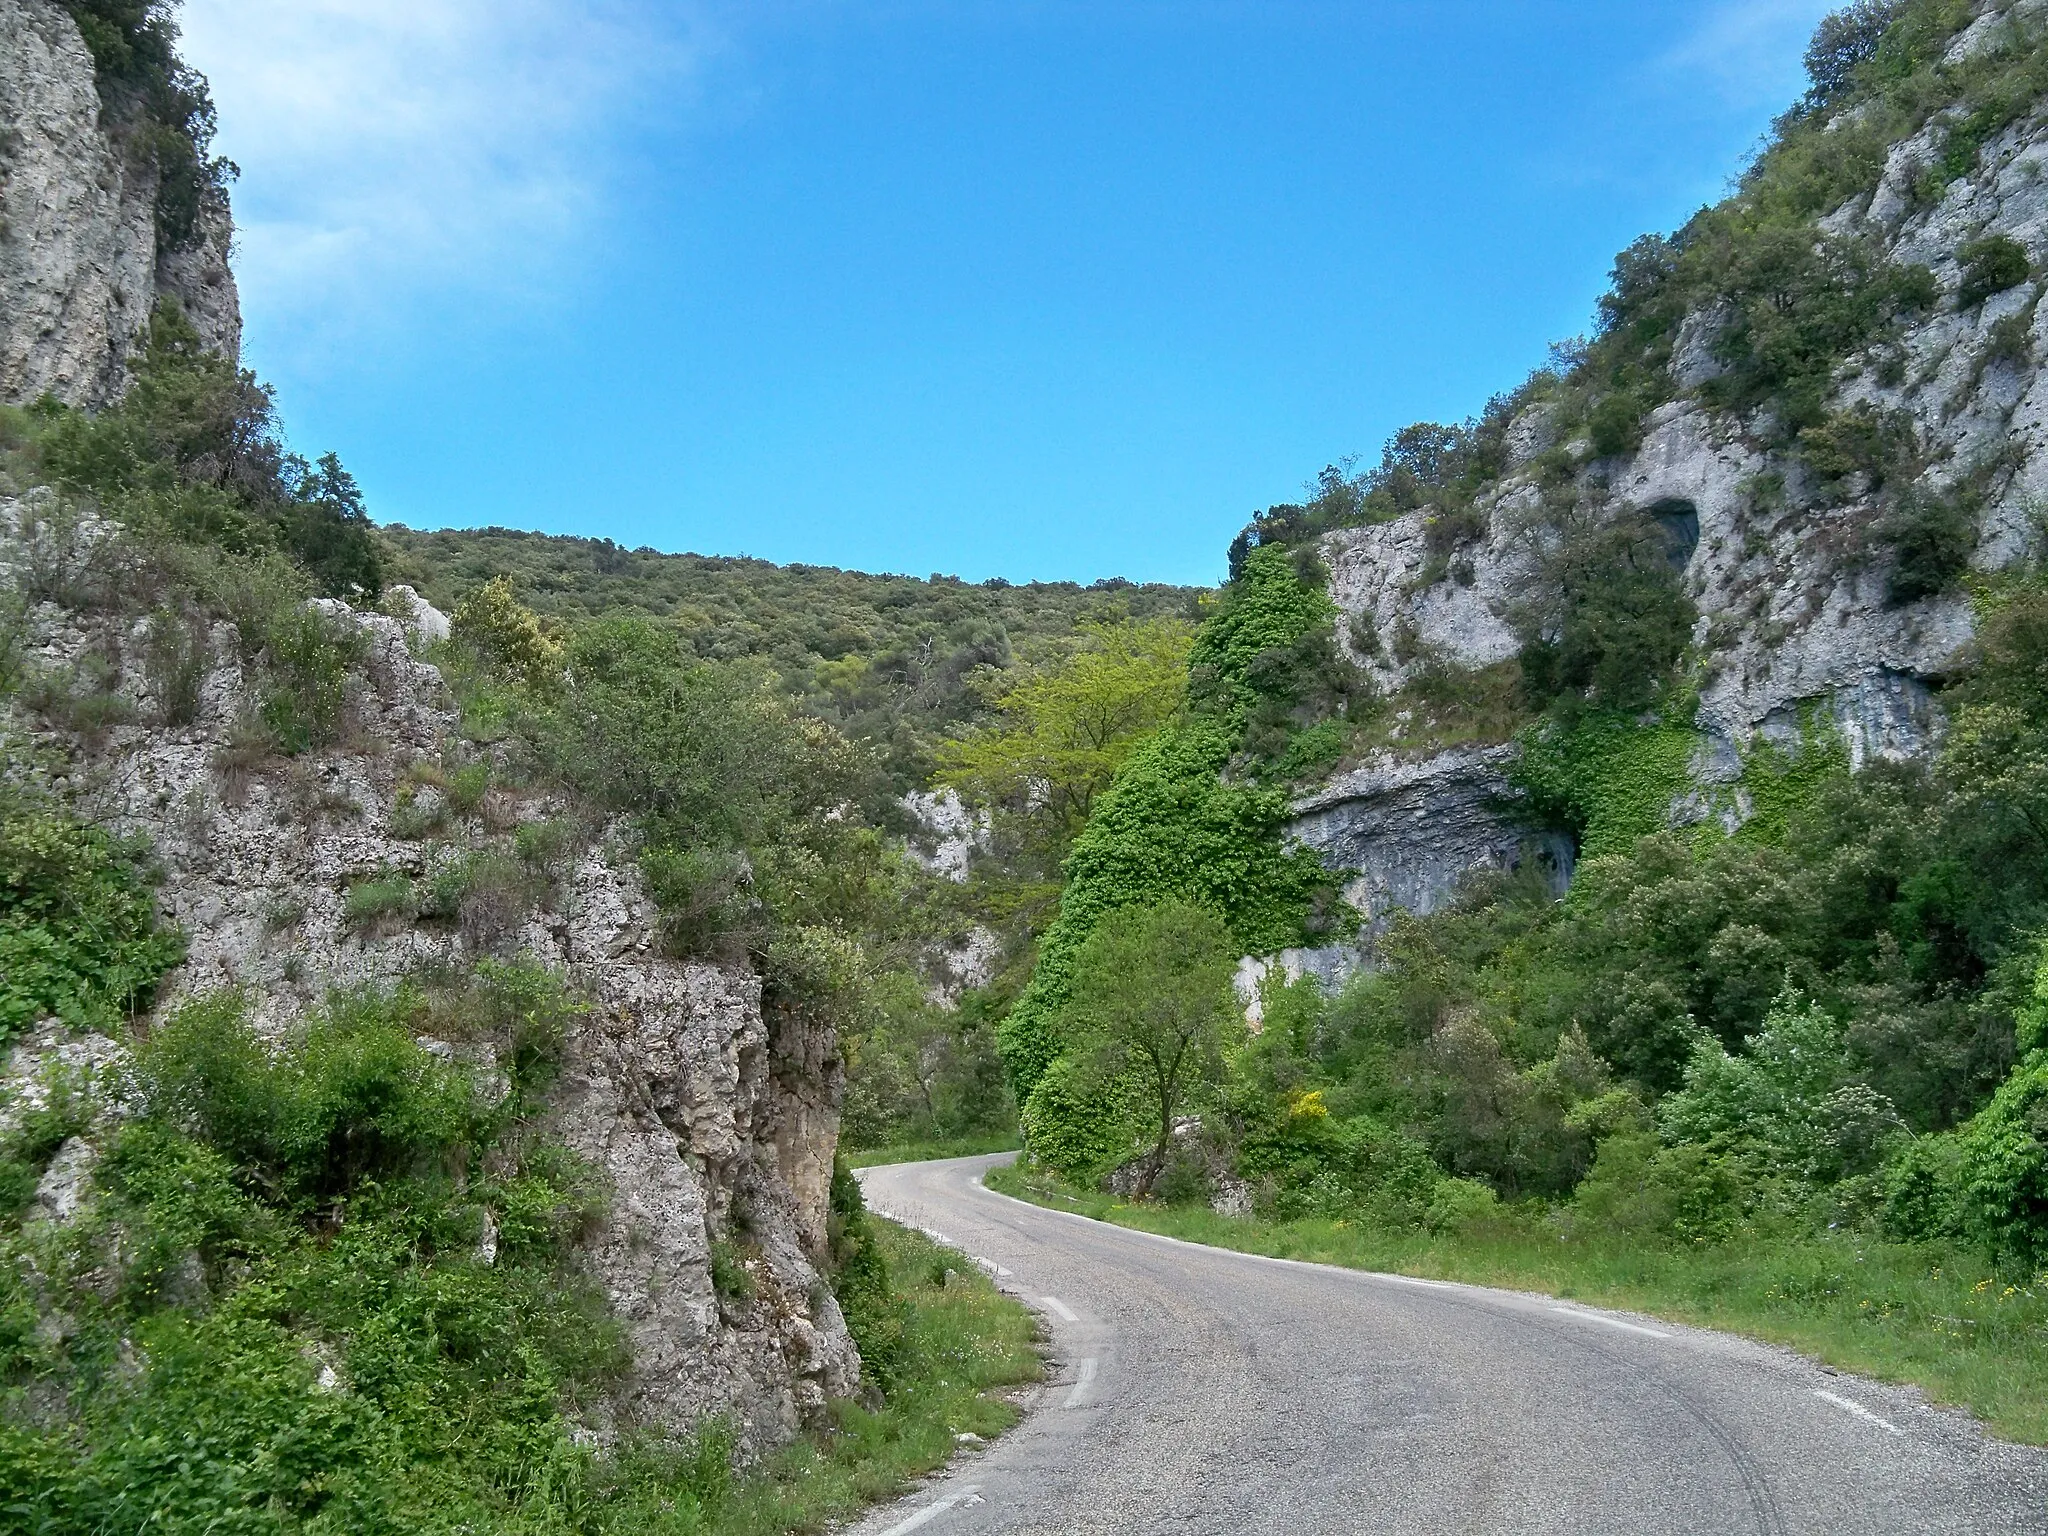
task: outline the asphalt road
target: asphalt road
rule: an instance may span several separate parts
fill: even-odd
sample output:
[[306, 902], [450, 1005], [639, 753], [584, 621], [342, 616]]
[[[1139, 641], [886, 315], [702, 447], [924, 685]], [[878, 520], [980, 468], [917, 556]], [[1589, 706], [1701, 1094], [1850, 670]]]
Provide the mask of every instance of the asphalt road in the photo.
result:
[[1707, 1536], [1723, 1533], [2048, 1533], [2048, 1453], [1988, 1441], [1965, 1415], [1927, 1407], [1914, 1392], [1832, 1373], [1786, 1352], [1726, 1335], [1515, 1293], [1266, 1259], [1170, 1241], [1015, 1202], [981, 1187], [978, 1176], [1002, 1156], [865, 1169], [861, 1177], [871, 1207], [959, 1246], [1046, 1318], [1057, 1366], [1023, 1423], [986, 1449], [965, 1455], [918, 1493], [863, 1520], [858, 1536], [967, 1536], [971, 1533], [1546, 1533]]

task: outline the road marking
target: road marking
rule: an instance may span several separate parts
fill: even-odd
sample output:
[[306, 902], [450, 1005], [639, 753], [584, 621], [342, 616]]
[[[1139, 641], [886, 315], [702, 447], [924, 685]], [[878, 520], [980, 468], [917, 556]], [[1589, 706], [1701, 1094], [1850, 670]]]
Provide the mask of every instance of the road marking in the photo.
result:
[[1011, 1273], [1007, 1268], [1003, 1267], [984, 1257], [969, 1255], [971, 1261], [992, 1276], [1000, 1278], [1012, 1278]]
[[1815, 1389], [1815, 1395], [1856, 1417], [1875, 1425], [1894, 1435], [1903, 1435], [1905, 1431], [1858, 1403], [1825, 1389]]
[[1591, 1322], [1660, 1339], [1672, 1338], [1670, 1333], [1631, 1323], [1597, 1313], [1564, 1306], [1552, 1306], [1550, 1311], [1584, 1321]]
[[1095, 1377], [1097, 1362], [1094, 1357], [1087, 1357], [1081, 1361], [1076, 1382], [1063, 1402], [1063, 1408], [1072, 1408], [1081, 1406]]
[[1079, 1315], [1058, 1298], [1048, 1295], [1042, 1298], [1045, 1304], [1065, 1321], [1072, 1323], [1080, 1321]]
[[884, 1532], [882, 1536], [903, 1536], [922, 1527], [954, 1507], [970, 1502], [980, 1502], [978, 1484], [962, 1488], [918, 1512]]

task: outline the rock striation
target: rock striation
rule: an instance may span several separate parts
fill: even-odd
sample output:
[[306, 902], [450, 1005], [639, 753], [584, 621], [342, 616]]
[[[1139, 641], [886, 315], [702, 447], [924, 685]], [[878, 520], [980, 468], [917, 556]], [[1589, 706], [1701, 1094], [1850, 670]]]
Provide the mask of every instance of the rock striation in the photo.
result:
[[100, 406], [118, 398], [127, 383], [127, 359], [159, 298], [176, 298], [208, 346], [231, 359], [239, 353], [241, 322], [237, 289], [228, 261], [233, 222], [224, 199], [209, 200], [193, 243], [175, 250], [160, 242], [155, 217], [159, 177], [153, 159], [102, 100], [92, 59], [70, 13], [54, 0], [0, 0], [0, 402], [23, 403], [48, 394], [71, 406]]

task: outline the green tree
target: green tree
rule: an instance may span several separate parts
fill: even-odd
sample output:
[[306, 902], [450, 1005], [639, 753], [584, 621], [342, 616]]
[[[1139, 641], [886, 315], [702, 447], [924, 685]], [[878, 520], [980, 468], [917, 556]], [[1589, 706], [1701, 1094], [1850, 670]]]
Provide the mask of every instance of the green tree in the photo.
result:
[[1137, 742], [1172, 718], [1184, 704], [1191, 626], [1175, 618], [1156, 619], [1086, 627], [1079, 648], [1020, 674], [995, 697], [996, 721], [941, 746], [939, 781], [956, 789], [969, 801], [991, 807], [1012, 826], [1025, 854], [1050, 872], [1085, 824], [1093, 804]]
[[1221, 1080], [1229, 1048], [1244, 1028], [1230, 984], [1234, 961], [1229, 932], [1222, 920], [1209, 910], [1172, 899], [1157, 906], [1125, 908], [1107, 916], [1078, 952], [1065, 1024], [1078, 1056], [1099, 1080], [1128, 1076], [1141, 1087], [1144, 1106], [1157, 1121], [1153, 1152], [1141, 1171], [1137, 1193], [1144, 1196], [1166, 1161], [1175, 1122], [1202, 1088]]

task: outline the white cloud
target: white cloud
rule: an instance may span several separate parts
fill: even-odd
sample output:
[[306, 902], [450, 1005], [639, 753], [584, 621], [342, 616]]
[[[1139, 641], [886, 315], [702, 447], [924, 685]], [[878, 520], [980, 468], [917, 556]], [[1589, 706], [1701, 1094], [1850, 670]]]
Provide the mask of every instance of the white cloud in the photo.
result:
[[1695, 28], [1659, 62], [1665, 70], [1686, 76], [1718, 93], [1733, 106], [1787, 105], [1804, 85], [1802, 61], [1806, 44], [1822, 17], [1847, 0], [1732, 0], [1707, 8]]
[[240, 234], [238, 274], [268, 323], [315, 333], [372, 323], [400, 296], [448, 286], [518, 295], [596, 229], [605, 214], [613, 145], [654, 107], [686, 91], [711, 42], [698, 11], [670, 0], [188, 0], [183, 20], [185, 58], [209, 77], [220, 116], [218, 148], [244, 169], [234, 197]]

